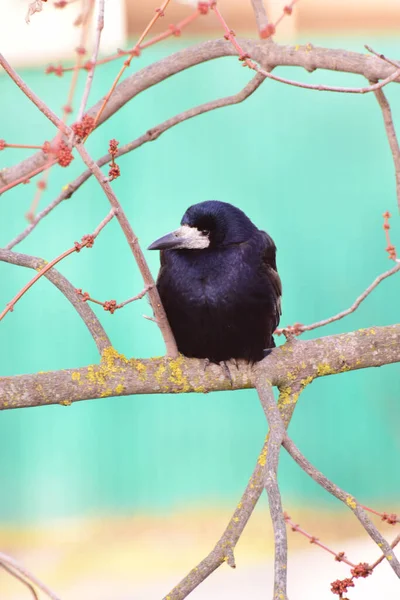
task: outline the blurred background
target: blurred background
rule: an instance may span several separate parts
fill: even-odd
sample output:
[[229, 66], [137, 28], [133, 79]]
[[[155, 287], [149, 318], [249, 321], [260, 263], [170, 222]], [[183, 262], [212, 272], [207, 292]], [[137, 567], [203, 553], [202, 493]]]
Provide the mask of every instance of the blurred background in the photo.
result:
[[[252, 471], [266, 432], [266, 424], [254, 390], [200, 395], [122, 397], [60, 406], [3, 412], [0, 421], [0, 550], [15, 556], [66, 599], [137, 600], [159, 598], [208, 553], [224, 529]], [[314, 322], [347, 308], [377, 275], [388, 268], [381, 214], [388, 209], [397, 216], [393, 165], [380, 111], [373, 94], [362, 96], [311, 92], [268, 81], [246, 102], [190, 120], [118, 160], [122, 176], [112, 184], [144, 248], [161, 235], [175, 228], [189, 205], [208, 199], [226, 200], [242, 208], [257, 225], [270, 233], [278, 246], [278, 266], [284, 287], [282, 324]], [[365, 504], [390, 512], [400, 508], [400, 389], [398, 364], [377, 369], [318, 379], [302, 394], [289, 432], [306, 456], [325, 474]], [[1, 376], [83, 366], [98, 361], [97, 349], [74, 309], [47, 280], [41, 279], [0, 325]], [[27, 1], [0, 0], [0, 49], [36, 93], [59, 115], [68, 95], [70, 73], [60, 78], [44, 74], [48, 63], [72, 66], [80, 32], [72, 25], [80, 11], [80, 1], [58, 11], [50, 2], [26, 24]], [[400, 57], [400, 8], [397, 0], [302, 0], [278, 28], [277, 41], [293, 44], [313, 44], [364, 52], [365, 42], [389, 57]], [[174, 114], [203, 102], [240, 91], [252, 75], [232, 58], [224, 58], [187, 70], [136, 97], [89, 138], [88, 147], [93, 157], [103, 156], [112, 137], [125, 144]], [[282, 453], [279, 474], [285, 509], [303, 527], [357, 563], [377, 558], [356, 522]], [[68, 257], [59, 267], [75, 286], [100, 299], [126, 299], [142, 290], [141, 278], [115, 221], [102, 232], [93, 250]], [[197, 599], [264, 597], [272, 575], [273, 546], [266, 499], [262, 499], [236, 551], [236, 573], [224, 566], [192, 595]], [[52, 212], [16, 250], [50, 260], [97, 226], [109, 208], [96, 182], [89, 180], [75, 195]], [[330, 598], [330, 581], [348, 576], [348, 568], [289, 531], [291, 599]], [[94, 306], [116, 349], [127, 356], [148, 357], [164, 353], [157, 326], [141, 317], [151, 312], [146, 299], [111, 315]], [[52, 127], [4, 74], [0, 74], [0, 137], [10, 143], [40, 144], [54, 135]], [[154, 13], [154, 1], [106, 0], [106, 23], [101, 55], [132, 46]], [[388, 278], [350, 317], [304, 338], [399, 322], [400, 278]], [[213, 15], [207, 15], [175, 37], [147, 49], [133, 62], [128, 74], [190, 45], [222, 35]], [[35, 191], [35, 181], [9, 191], [0, 201], [0, 246], [6, 245], [22, 228]], [[383, 564], [371, 579], [359, 581], [350, 598], [397, 598], [394, 576]], [[237, 35], [256, 36], [250, 1], [219, 0], [220, 9]], [[352, 86], [366, 85], [362, 77], [319, 71], [310, 74], [294, 68], [279, 68], [277, 74], [308, 82]], [[30, 271], [0, 263], [0, 306], [4, 306], [33, 275]], [[40, 208], [44, 207], [83, 169], [77, 157], [68, 169], [53, 168]], [[122, 61], [114, 61], [96, 69], [89, 105], [97, 101], [110, 87]], [[191, 14], [193, 5], [174, 2], [154, 29], [155, 34]], [[0, 597], [14, 600], [27, 597], [21, 585], [0, 571]], [[0, 153], [0, 169], [27, 157], [30, 151], [9, 149]], [[396, 120], [400, 113], [400, 86], [385, 88]], [[280, 16], [285, 2], [267, 2], [272, 21]], [[87, 71], [81, 72], [73, 108], [78, 107]], [[157, 253], [145, 252], [155, 277], [158, 269]], [[399, 220], [393, 219], [393, 242], [399, 240]]]

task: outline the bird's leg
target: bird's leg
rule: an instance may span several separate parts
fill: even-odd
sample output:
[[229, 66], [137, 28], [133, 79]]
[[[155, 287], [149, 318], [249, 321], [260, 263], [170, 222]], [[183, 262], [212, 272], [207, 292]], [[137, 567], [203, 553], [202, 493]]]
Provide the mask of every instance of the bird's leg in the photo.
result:
[[204, 373], [209, 365], [210, 365], [211, 361], [207, 358], [205, 358], [204, 361], [203, 371]]
[[238, 371], [239, 369], [239, 364], [236, 358], [231, 358], [230, 360], [235, 366]]

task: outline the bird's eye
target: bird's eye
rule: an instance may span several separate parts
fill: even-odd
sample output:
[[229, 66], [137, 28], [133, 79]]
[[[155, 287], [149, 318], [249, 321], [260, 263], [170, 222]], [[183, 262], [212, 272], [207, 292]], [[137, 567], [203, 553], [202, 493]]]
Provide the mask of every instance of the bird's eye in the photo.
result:
[[205, 229], [201, 231], [202, 235], [204, 236], [208, 236], [210, 232], [210, 230]]

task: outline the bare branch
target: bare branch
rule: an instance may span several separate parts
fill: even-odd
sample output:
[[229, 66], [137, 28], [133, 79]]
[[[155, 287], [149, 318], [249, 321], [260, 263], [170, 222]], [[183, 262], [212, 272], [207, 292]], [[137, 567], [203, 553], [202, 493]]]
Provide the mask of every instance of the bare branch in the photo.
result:
[[306, 331], [310, 331], [339, 320], [354, 312], [358, 307], [377, 286], [384, 280], [400, 270], [400, 264], [397, 264], [396, 266], [378, 276], [355, 301], [349, 308], [331, 317], [314, 323], [309, 325], [305, 325], [298, 323], [293, 326], [289, 326], [285, 328], [278, 329], [274, 332], [279, 335], [286, 332], [291, 332], [294, 330], [296, 336]]
[[[391, 567], [400, 579], [400, 563], [394, 554], [390, 545], [377, 529], [370, 519], [365, 511], [355, 498], [340, 488], [319, 471], [303, 456], [294, 443], [288, 436], [283, 428], [284, 437], [283, 446], [302, 469], [315, 481], [327, 491], [338, 499], [351, 509], [354, 514], [373, 541], [377, 544], [379, 548], [383, 553]], [[280, 417], [277, 411], [277, 417]]]
[[[276, 44], [266, 44], [262, 41], [247, 39], [239, 41], [245, 52], [266, 69], [273, 69], [278, 66], [298, 66], [310, 71], [317, 69], [325, 69], [359, 74], [370, 80], [377, 80], [386, 78], [396, 70], [392, 65], [388, 64], [377, 58], [343, 50], [329, 49], [307, 45], [301, 46], [283, 46]], [[198, 64], [220, 57], [238, 55], [236, 50], [227, 40], [212, 40], [187, 48], [148, 66], [127, 78], [119, 84], [106, 106], [98, 124], [105, 121], [124, 105], [138, 94], [173, 75]], [[47, 162], [44, 153], [39, 152], [19, 163], [0, 172], [0, 178], [4, 184], [8, 185], [19, 179], [23, 180], [30, 173], [41, 168]], [[92, 116], [96, 115], [102, 104], [102, 99], [86, 113]]]
[[362, 87], [353, 87], [331, 86], [320, 84], [309, 84], [281, 77], [273, 74], [259, 67], [254, 63], [247, 65], [257, 72], [275, 81], [296, 87], [317, 91], [324, 91], [340, 93], [361, 94], [365, 94], [379, 90], [388, 84], [398, 79], [400, 75], [400, 68], [384, 79], [377, 83]]
[[[90, 156], [82, 143], [77, 143], [75, 146], [82, 159], [92, 172], [105, 193], [114, 211], [134, 256], [146, 286], [149, 286], [149, 297], [151, 305], [166, 346], [167, 354], [170, 357], [176, 357], [178, 354], [177, 346], [164, 309], [161, 302], [159, 295], [149, 268], [138, 243], [138, 238], [134, 233], [130, 224], [108, 181], [106, 181], [103, 174], [100, 169]], [[0, 54], [0, 64], [4, 63], [7, 73], [24, 93], [39, 109], [40, 111], [62, 131], [69, 136], [72, 132], [71, 128], [67, 127], [33, 92]], [[67, 255], [65, 252], [56, 262]], [[51, 262], [55, 265], [55, 260]], [[69, 253], [74, 250], [66, 251]], [[0, 316], [2, 319], [3, 313]]]
[[[254, 371], [249, 364], [239, 362], [239, 369], [231, 369], [231, 380], [226, 376], [225, 371], [216, 365], [210, 365], [204, 373], [204, 361], [180, 356], [175, 359], [162, 358], [146, 359], [128, 359], [111, 347], [103, 351], [101, 363], [82, 368], [0, 378], [0, 408], [16, 408], [78, 401], [109, 396], [140, 394], [201, 392], [254, 388]], [[294, 340], [272, 350], [269, 356], [258, 364], [265, 377], [275, 386], [294, 389], [295, 380], [308, 384], [316, 378], [355, 370], [400, 362], [400, 324], [383, 327], [377, 327], [309, 340]]]
[[52, 123], [63, 132], [67, 134], [71, 132], [70, 128], [66, 126], [36, 94], [28, 87], [20, 76], [16, 72], [0, 52], [0, 64], [14, 82], [20, 89]]
[[36, 591], [32, 584], [21, 576], [18, 572], [14, 570], [9, 566], [5, 563], [1, 563], [1, 560], [0, 563], [0, 567], [1, 567], [10, 574], [10, 575], [18, 580], [29, 589], [34, 599], [35, 600], [40, 600]]
[[[234, 549], [264, 489], [264, 474], [267, 457], [267, 449], [269, 436], [267, 436], [253, 472], [246, 488], [223, 534], [210, 554], [195, 567], [190, 572], [186, 577], [165, 596], [163, 600], [183, 600], [203, 581], [224, 562], [234, 567]], [[300, 390], [299, 386], [293, 386], [293, 392], [283, 391], [278, 402], [278, 409], [287, 428], [294, 411]]]
[[86, 235], [82, 237], [81, 243], [75, 242], [74, 246], [64, 252], [55, 258], [50, 262], [45, 264], [38, 272], [18, 293], [6, 306], [6, 307], [0, 314], [0, 322], [7, 313], [13, 311], [15, 305], [26, 292], [44, 275], [56, 264], [74, 252], [79, 252], [82, 248], [87, 247], [89, 248], [93, 246], [94, 241], [100, 232], [113, 217], [117, 213], [117, 209], [112, 209], [109, 213], [98, 226], [91, 235]]
[[1, 552], [0, 553], [0, 562], [4, 565], [6, 565], [21, 575], [35, 585], [48, 596], [53, 600], [61, 600], [53, 591], [34, 575], [21, 565], [13, 558]]
[[[214, 100], [182, 112], [152, 128], [142, 135], [131, 142], [119, 148], [115, 158], [117, 158], [126, 154], [136, 149], [144, 144], [155, 140], [167, 130], [189, 119], [216, 109], [240, 103], [249, 97], [261, 84], [265, 79], [264, 75], [256, 74], [253, 78], [241, 91], [234, 95]], [[5, 246], [6, 249], [11, 249], [27, 237], [40, 221], [65, 199], [69, 199], [75, 191], [93, 175], [92, 171], [88, 169], [72, 182], [65, 187], [59, 196], [34, 218], [34, 220], [24, 230]], [[95, 162], [100, 168], [111, 161], [111, 154], [106, 154]]]
[[111, 187], [109, 182], [105, 180], [103, 173], [87, 152], [83, 144], [79, 143], [76, 148], [82, 159], [92, 172], [104, 191], [111, 205], [117, 212], [116, 217], [126, 238], [141, 273], [144, 282], [148, 289], [149, 298], [153, 311], [166, 346], [167, 356], [172, 357], [178, 356], [177, 346], [164, 309], [160, 299], [158, 291], [145, 258], [138, 242], [138, 238], [134, 233], [128, 219]]
[[264, 4], [264, 0], [251, 0], [252, 5], [259, 33], [266, 28], [269, 22], [266, 9]]
[[86, 82], [76, 120], [79, 122], [83, 117], [90, 92], [94, 76], [100, 45], [101, 37], [104, 26], [104, 10], [105, 0], [98, 0], [98, 15], [96, 32], [94, 45], [91, 60], [91, 67], [88, 72]]
[[400, 211], [400, 149], [392, 117], [391, 109], [388, 101], [382, 89], [379, 89], [374, 92], [381, 109], [387, 136], [393, 159], [394, 167], [395, 171], [396, 189], [398, 207]]
[[[45, 277], [59, 289], [75, 308], [87, 327], [95, 342], [100, 354], [107, 348], [111, 346], [111, 342], [97, 317], [90, 307], [86, 303], [82, 303], [77, 295], [74, 287], [63, 275], [54, 268], [45, 273]], [[41, 269], [46, 265], [46, 261], [40, 258], [36, 257], [0, 249], [0, 260], [12, 264], [29, 268], [36, 270]]]
[[269, 433], [266, 451], [266, 462], [264, 474], [264, 483], [268, 496], [270, 513], [274, 532], [275, 548], [274, 583], [274, 600], [287, 600], [287, 570], [288, 560], [287, 535], [280, 491], [277, 478], [278, 464], [281, 445], [284, 439], [285, 429], [279, 410], [275, 403], [271, 384], [265, 377], [261, 376], [256, 383], [257, 390], [269, 427]]

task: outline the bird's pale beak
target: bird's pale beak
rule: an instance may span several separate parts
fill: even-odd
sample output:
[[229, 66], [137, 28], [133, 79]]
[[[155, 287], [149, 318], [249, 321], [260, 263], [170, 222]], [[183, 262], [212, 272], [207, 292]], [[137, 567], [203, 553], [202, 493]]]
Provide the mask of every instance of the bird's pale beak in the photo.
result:
[[153, 242], [148, 248], [148, 250], [187, 249], [203, 249], [208, 247], [210, 242], [208, 235], [205, 235], [196, 228], [184, 225], [178, 229], [170, 233], [169, 233]]

